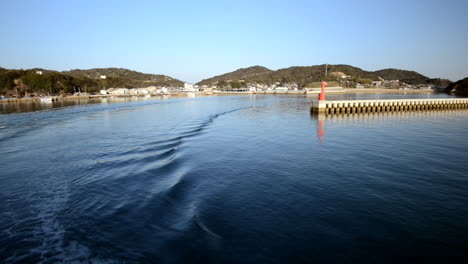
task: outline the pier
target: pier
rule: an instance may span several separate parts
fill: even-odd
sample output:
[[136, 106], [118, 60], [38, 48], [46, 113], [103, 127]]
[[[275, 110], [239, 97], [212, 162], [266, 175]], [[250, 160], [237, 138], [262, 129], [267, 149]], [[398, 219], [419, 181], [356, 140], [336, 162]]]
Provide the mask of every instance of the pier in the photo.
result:
[[342, 100], [338, 101], [316, 100], [312, 101], [311, 113], [318, 114], [340, 114], [363, 113], [395, 112], [406, 111], [421, 111], [438, 110], [461, 109], [468, 109], [468, 98], [452, 98], [448, 99], [444, 98], [445, 99], [396, 99], [374, 100]]

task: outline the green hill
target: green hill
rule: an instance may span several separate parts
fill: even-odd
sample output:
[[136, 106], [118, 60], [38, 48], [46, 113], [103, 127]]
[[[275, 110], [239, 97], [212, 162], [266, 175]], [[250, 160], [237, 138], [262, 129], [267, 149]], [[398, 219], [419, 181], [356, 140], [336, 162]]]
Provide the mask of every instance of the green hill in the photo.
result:
[[137, 87], [160, 86], [169, 86], [178, 87], [183, 86], [183, 82], [165, 75], [147, 74], [126, 69], [120, 68], [94, 68], [96, 69], [82, 70], [77, 69], [69, 71], [61, 72], [64, 74], [79, 78], [100, 79], [102, 75], [106, 76], [106, 80], [110, 79], [124, 87]]
[[449, 86], [449, 85], [453, 83], [453, 82], [447, 79], [435, 78], [434, 79], [430, 79], [426, 80], [426, 84], [436, 86], [434, 87], [439, 87], [444, 88]]
[[[449, 80], [432, 79], [413, 71], [394, 69], [385, 69], [377, 71], [366, 71], [359, 68], [348, 65], [314, 65], [316, 66], [292, 67], [286, 68], [273, 71], [261, 66], [256, 66], [239, 70], [203, 80], [197, 84], [202, 85], [215, 85], [219, 82], [229, 81], [236, 82], [242, 80], [247, 83], [265, 84], [282, 83], [280, 84], [296, 83], [301, 87], [306, 87], [311, 84], [323, 80], [331, 82], [342, 82], [346, 80], [348, 85], [352, 86], [358, 83], [368, 84], [374, 81], [382, 80], [380, 78], [387, 80], [399, 80], [408, 84], [418, 85], [419, 84], [424, 85], [431, 84], [431, 80], [440, 84], [443, 83], [448, 84]], [[346, 79], [340, 78], [347, 75]], [[324, 74], [327, 70], [327, 75]]]
[[[24, 95], [28, 93], [47, 93], [52, 92], [52, 94], [67, 93], [73, 93], [77, 91], [97, 92], [101, 89], [126, 87], [124, 88], [138, 88], [152, 86], [178, 87], [183, 86], [183, 82], [173, 78], [164, 75], [146, 74], [125, 69], [111, 68], [83, 70], [76, 70], [61, 72], [36, 68], [27, 70], [8, 69], [0, 68], [0, 94], [14, 95], [17, 90], [19, 95]], [[106, 75], [106, 79], [101, 79], [101, 75]], [[42, 74], [36, 72], [41, 70]]]
[[461, 95], [468, 96], [468, 78], [465, 78], [449, 85], [446, 89], [446, 92], [453, 93], [457, 95]]
[[399, 80], [408, 84], [424, 84], [429, 78], [425, 76], [414, 71], [410, 71], [398, 69], [382, 69], [384, 70], [373, 71], [375, 72], [370, 72], [374, 79], [380, 77], [386, 80]]
[[222, 81], [228, 81], [233, 80], [237, 81], [246, 79], [250, 79], [258, 75], [262, 75], [273, 71], [263, 66], [253, 66], [251, 67], [238, 69], [238, 70], [221, 75], [206, 79], [199, 82], [198, 85], [209, 85]]

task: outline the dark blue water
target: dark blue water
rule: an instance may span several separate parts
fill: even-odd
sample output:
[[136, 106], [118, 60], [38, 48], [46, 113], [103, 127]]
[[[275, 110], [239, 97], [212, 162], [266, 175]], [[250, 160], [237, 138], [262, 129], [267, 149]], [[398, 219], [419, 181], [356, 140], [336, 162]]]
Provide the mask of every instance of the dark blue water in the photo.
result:
[[[415, 262], [427, 260], [445, 263], [466, 261], [468, 238], [468, 111], [464, 110], [328, 117], [319, 119], [309, 115], [310, 99], [304, 96], [261, 96], [257, 95], [157, 100], [87, 105], [0, 116], [0, 262], [5, 263], [373, 263]], [[378, 95], [358, 95], [374, 99]]]

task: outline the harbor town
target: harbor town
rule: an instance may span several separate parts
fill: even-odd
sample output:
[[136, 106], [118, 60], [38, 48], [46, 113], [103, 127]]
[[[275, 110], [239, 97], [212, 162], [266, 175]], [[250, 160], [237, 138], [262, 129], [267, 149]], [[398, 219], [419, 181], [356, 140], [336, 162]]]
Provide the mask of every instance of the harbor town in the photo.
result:
[[[21, 102], [34, 101], [47, 102], [65, 100], [114, 97], [140, 97], [175, 96], [190, 96], [188, 97], [198, 96], [236, 94], [290, 94], [294, 95], [303, 94], [317, 94], [321, 92], [320, 88], [306, 88], [308, 87], [299, 88], [297, 83], [282, 85], [278, 82], [271, 85], [254, 84], [248, 83], [245, 87], [220, 89], [216, 86], [200, 85], [185, 83], [183, 87], [161, 87], [151, 86], [143, 88], [113, 88], [103, 89], [98, 92], [90, 93], [80, 91], [72, 94], [68, 93], [63, 93], [56, 95], [31, 93], [21, 97], [15, 94], [8, 96], [2, 95], [0, 102], [4, 103], [13, 102]], [[431, 93], [444, 92], [446, 87], [424, 86], [417, 86], [400, 83], [396, 80], [385, 82], [378, 82], [374, 84], [366, 86], [359, 84], [355, 87], [350, 88], [346, 88], [339, 86], [331, 87], [327, 87], [327, 93], [374, 93], [378, 92], [389, 93], [399, 93], [403, 92], [412, 93]]]

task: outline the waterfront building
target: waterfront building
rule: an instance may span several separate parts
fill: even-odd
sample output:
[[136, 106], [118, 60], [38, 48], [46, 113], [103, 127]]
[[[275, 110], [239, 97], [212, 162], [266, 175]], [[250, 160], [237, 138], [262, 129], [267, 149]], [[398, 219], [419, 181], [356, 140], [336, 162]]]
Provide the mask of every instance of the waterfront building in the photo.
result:
[[162, 94], [167, 94], [169, 90], [167, 89], [169, 88], [163, 87], [159, 89], [155, 92], [157, 93]]
[[184, 84], [184, 90], [189, 91], [194, 91], [194, 86], [193, 84], [185, 83]]
[[277, 92], [287, 92], [289, 89], [286, 87], [276, 87], [275, 90]]
[[130, 95], [145, 95], [149, 94], [149, 91], [147, 89], [143, 88], [133, 88], [135, 89], [130, 89], [129, 92]]
[[130, 94], [129, 89], [125, 88], [111, 88], [107, 89], [107, 92], [112, 95], [126, 95]]

